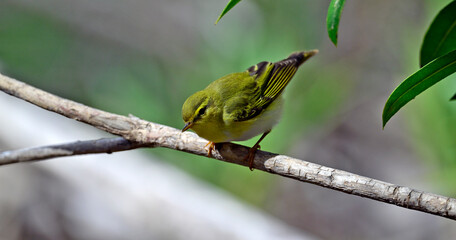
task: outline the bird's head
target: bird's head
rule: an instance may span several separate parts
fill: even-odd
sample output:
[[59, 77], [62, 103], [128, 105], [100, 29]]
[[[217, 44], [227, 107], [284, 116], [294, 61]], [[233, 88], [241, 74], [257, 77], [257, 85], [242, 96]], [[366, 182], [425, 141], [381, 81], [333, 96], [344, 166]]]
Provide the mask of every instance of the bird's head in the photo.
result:
[[210, 99], [207, 93], [203, 90], [195, 93], [188, 98], [183, 105], [182, 110], [182, 115], [185, 125], [181, 132], [183, 132], [187, 130], [200, 121], [206, 114]]

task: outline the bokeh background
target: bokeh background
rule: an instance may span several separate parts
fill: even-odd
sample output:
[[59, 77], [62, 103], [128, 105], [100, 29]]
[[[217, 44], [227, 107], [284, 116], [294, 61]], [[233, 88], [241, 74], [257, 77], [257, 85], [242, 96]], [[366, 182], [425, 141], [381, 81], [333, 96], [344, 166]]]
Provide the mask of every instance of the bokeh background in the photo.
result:
[[[277, 61], [298, 50], [319, 49], [320, 53], [302, 66], [285, 92], [286, 104], [281, 122], [262, 143], [262, 149], [283, 154], [386, 181], [456, 198], [456, 104], [447, 100], [456, 92], [456, 76], [451, 76], [422, 94], [400, 111], [382, 131], [381, 112], [388, 96], [401, 81], [418, 69], [419, 48], [427, 28], [438, 11], [448, 4], [450, 0], [357, 0], [347, 1], [341, 18], [338, 48], [329, 41], [326, 31], [326, 13], [329, 2], [320, 0], [242, 1], [215, 26], [214, 22], [228, 1], [140, 0], [123, 1], [117, 0], [1, 0], [0, 5], [0, 72], [52, 93], [94, 107], [120, 114], [131, 114], [144, 119], [182, 129], [181, 107], [186, 98], [212, 81], [226, 74], [243, 70], [262, 60]], [[261, 216], [239, 228], [240, 235], [232, 234], [235, 218], [225, 223], [223, 233], [202, 225], [188, 230], [175, 227], [198, 222], [197, 215], [183, 215], [170, 220], [175, 231], [161, 231], [158, 215], [128, 205], [135, 205], [121, 189], [113, 190], [95, 180], [78, 183], [79, 189], [94, 188], [89, 197], [61, 182], [78, 158], [58, 159], [40, 163], [3, 167], [0, 172], [1, 184], [0, 212], [4, 216], [0, 223], [0, 235], [4, 239], [181, 239], [211, 237], [223, 239], [260, 239], [261, 219], [268, 219], [290, 231], [281, 237], [336, 239], [448, 239], [456, 233], [453, 221], [345, 194], [238, 166], [165, 149], [142, 150], [151, 161], [141, 161], [140, 169], [159, 164], [185, 175], [216, 194], [220, 199], [228, 198]], [[0, 151], [27, 146], [25, 140], [36, 136], [33, 144], [48, 143], [32, 128], [20, 135], [16, 123], [4, 120], [0, 138]], [[120, 207], [131, 216], [141, 215], [142, 219], [122, 225], [124, 233], [116, 233], [110, 223]], [[111, 191], [117, 202], [123, 202], [100, 213], [92, 202], [104, 195], [98, 206], [108, 199], [106, 191]], [[114, 163], [123, 164], [131, 158], [110, 162], [110, 158], [123, 155], [102, 155], [98, 171]], [[207, 207], [217, 203], [207, 201], [202, 194], [191, 199], [204, 203], [198, 211], [212, 211]], [[211, 221], [238, 216], [228, 210], [212, 214]], [[23, 125], [41, 127], [38, 117], [31, 114]], [[15, 114], [19, 109], [2, 106], [0, 118]], [[152, 184], [146, 179], [134, 184], [140, 192]], [[76, 224], [95, 219], [101, 224], [90, 227]], [[136, 175], [133, 166], [122, 171], [127, 176]], [[181, 202], [189, 202], [188, 194], [175, 195]], [[41, 221], [50, 211], [56, 211], [51, 220]], [[78, 204], [67, 204], [69, 191]], [[161, 208], [164, 216], [176, 209]], [[258, 229], [258, 233], [246, 235], [247, 229]], [[166, 173], [155, 181], [168, 181]], [[30, 179], [17, 186], [17, 178]], [[241, 144], [253, 145], [257, 138]], [[51, 117], [43, 122], [61, 121]], [[145, 227], [152, 221], [157, 228]], [[55, 174], [56, 168], [65, 173]], [[5, 95], [2, 101], [12, 98]]]

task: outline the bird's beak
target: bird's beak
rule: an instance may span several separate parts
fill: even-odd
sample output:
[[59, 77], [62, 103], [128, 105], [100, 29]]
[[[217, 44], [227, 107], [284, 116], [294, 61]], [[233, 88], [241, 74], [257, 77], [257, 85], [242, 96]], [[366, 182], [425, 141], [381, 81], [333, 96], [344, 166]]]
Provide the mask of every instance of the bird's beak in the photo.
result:
[[182, 132], [184, 132], [189, 129], [189, 128], [193, 126], [193, 122], [189, 121], [191, 122], [186, 122], [186, 123], [183, 129], [182, 128]]

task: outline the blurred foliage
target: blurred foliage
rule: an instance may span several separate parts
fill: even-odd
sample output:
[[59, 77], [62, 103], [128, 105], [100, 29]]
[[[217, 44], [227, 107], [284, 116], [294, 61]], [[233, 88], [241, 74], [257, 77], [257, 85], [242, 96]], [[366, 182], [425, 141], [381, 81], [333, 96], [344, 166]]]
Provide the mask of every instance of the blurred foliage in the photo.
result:
[[456, 116], [456, 105], [448, 102], [448, 95], [452, 93], [456, 88], [456, 76], [451, 76], [448, 80], [434, 87], [420, 97], [420, 99], [416, 99], [414, 104], [410, 105], [411, 109], [407, 111], [408, 115], [407, 120], [408, 126], [412, 133], [413, 139], [416, 147], [417, 155], [425, 161], [429, 167], [434, 169], [434, 173], [431, 179], [441, 187], [443, 192], [454, 196], [456, 192], [453, 184], [456, 180], [456, 145], [456, 128], [455, 124]]
[[32, 15], [19, 10], [2, 7], [0, 10], [0, 20], [2, 24], [0, 26], [0, 52], [2, 67], [6, 72], [19, 77], [25, 77], [34, 84], [41, 86], [49, 86], [50, 90], [66, 89], [62, 86], [69, 86], [61, 81], [67, 80], [64, 78], [58, 80], [54, 79], [60, 75], [59, 69], [63, 61], [69, 54], [70, 37], [63, 27], [59, 26], [52, 21], [42, 16]]

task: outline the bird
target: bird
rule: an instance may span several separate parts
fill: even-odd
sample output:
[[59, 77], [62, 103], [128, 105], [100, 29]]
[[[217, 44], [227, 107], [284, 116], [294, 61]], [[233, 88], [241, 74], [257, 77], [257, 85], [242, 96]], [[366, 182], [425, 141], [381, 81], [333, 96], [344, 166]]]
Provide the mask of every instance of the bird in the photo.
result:
[[211, 156], [216, 144], [226, 142], [247, 140], [261, 134], [260, 139], [249, 150], [248, 154], [244, 160], [248, 162], [249, 169], [253, 170], [254, 157], [260, 143], [277, 123], [279, 122], [283, 107], [283, 101], [282, 93], [302, 63], [319, 52], [315, 50], [295, 52], [279, 62], [262, 61], [242, 72], [232, 73], [215, 80], [204, 89], [195, 93], [186, 99], [182, 107], [182, 117], [185, 123], [182, 133], [191, 128], [198, 135], [208, 141], [208, 156]]

